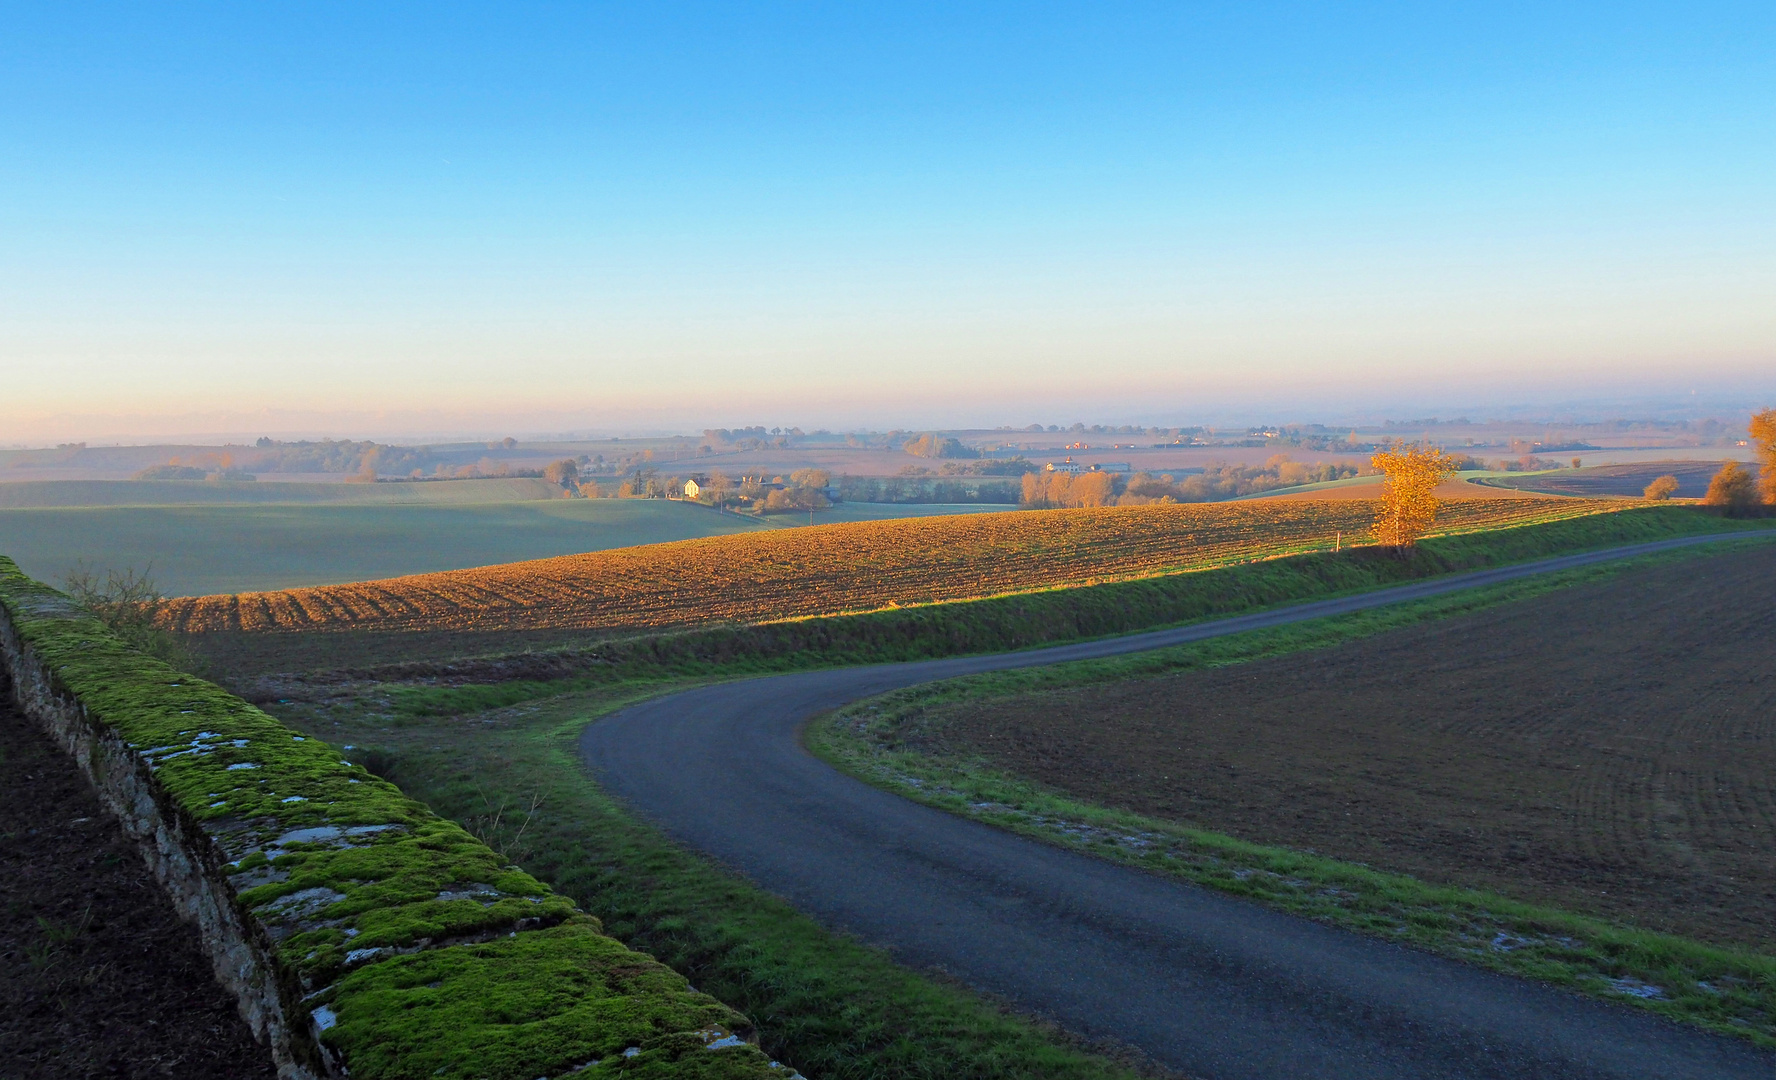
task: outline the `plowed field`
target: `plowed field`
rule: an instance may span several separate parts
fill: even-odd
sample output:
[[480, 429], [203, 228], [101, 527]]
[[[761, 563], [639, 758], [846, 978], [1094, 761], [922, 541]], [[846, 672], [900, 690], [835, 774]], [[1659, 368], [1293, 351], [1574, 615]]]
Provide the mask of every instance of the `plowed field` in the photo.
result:
[[1265, 843], [1279, 843], [1442, 882], [1465, 884], [1719, 942], [1776, 948], [1776, 613], [1776, 551], [1763, 547], [1678, 564], [1312, 653], [1155, 679], [988, 699], [933, 709], [906, 732], [913, 745], [944, 755], [976, 757], [1085, 799]]
[[[491, 630], [557, 628], [644, 629], [712, 622], [756, 622], [1140, 577], [1329, 547], [1341, 531], [1347, 544], [1368, 535], [1375, 504], [1348, 501], [1174, 505], [1005, 513], [868, 522], [676, 542], [356, 584], [180, 599], [167, 604], [165, 625], [185, 632], [353, 630]], [[1573, 500], [1476, 499], [1447, 503], [1439, 519], [1440, 530], [1459, 531], [1580, 516], [1621, 507], [1620, 503]]]

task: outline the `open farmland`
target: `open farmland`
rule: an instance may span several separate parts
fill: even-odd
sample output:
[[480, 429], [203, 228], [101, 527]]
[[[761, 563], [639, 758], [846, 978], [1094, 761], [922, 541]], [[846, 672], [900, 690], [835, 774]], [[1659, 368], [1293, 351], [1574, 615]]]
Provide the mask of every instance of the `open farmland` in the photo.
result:
[[1760, 547], [1669, 564], [1440, 622], [1426, 623], [1319, 651], [1172, 675], [1045, 691], [968, 697], [908, 714], [897, 722], [894, 742], [944, 760], [972, 761], [1030, 779], [1079, 800], [1447, 883], [1468, 885], [1693, 938], [1768, 951], [1776, 945], [1776, 678], [1768, 661], [1776, 642], [1776, 549]]
[[[329, 584], [465, 568], [642, 544], [807, 526], [807, 514], [753, 516], [717, 513], [712, 507], [660, 499], [567, 499], [543, 480], [523, 478], [387, 484], [148, 481], [82, 481], [0, 484], [0, 550], [40, 580], [59, 581], [77, 561], [102, 569], [151, 568], [155, 582], [168, 595], [184, 596]], [[855, 521], [883, 517], [979, 511], [979, 506], [844, 504], [818, 513], [821, 520]]]
[[415, 483], [359, 483], [332, 481], [52, 480], [0, 482], [0, 508], [91, 507], [125, 507], [236, 504], [479, 504], [560, 499], [562, 488], [537, 478], [510, 477]]
[[[163, 612], [166, 626], [183, 632], [352, 630], [399, 631], [492, 631], [546, 628], [639, 630], [714, 622], [756, 622], [1134, 578], [1333, 547], [1337, 533], [1350, 542], [1367, 537], [1375, 506], [1364, 501], [1172, 505], [1003, 513], [848, 524], [687, 541], [358, 584], [175, 600]], [[1621, 504], [1565, 500], [1477, 499], [1446, 504], [1439, 525], [1450, 532], [1576, 517], [1616, 508]]]
[[1710, 480], [1721, 468], [1720, 461], [1655, 461], [1643, 463], [1610, 465], [1578, 470], [1561, 470], [1521, 475], [1502, 475], [1485, 478], [1484, 484], [1518, 492], [1544, 492], [1552, 494], [1593, 498], [1612, 496], [1641, 497], [1646, 487], [1657, 477], [1670, 474], [1678, 480], [1678, 487], [1673, 494], [1678, 498], [1701, 498], [1706, 493]]
[[59, 581], [78, 560], [102, 569], [151, 568], [156, 583], [166, 594], [190, 596], [225, 591], [316, 585], [478, 566], [571, 553], [770, 528], [752, 519], [717, 514], [711, 509], [665, 500], [554, 500], [445, 504], [262, 504], [0, 509], [0, 550], [40, 580]]

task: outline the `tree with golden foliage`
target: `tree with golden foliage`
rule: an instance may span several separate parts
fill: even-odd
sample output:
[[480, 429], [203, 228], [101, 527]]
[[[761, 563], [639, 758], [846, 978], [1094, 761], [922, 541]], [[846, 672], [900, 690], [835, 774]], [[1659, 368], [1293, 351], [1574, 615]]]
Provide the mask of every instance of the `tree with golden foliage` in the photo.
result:
[[1643, 492], [1644, 497], [1650, 501], [1665, 501], [1670, 499], [1679, 488], [1679, 480], [1673, 475], [1663, 475], [1656, 478], [1646, 486]]
[[1758, 458], [1762, 466], [1761, 473], [1764, 502], [1776, 505], [1776, 407], [1757, 413], [1752, 417], [1749, 427], [1749, 433], [1755, 445]]
[[1396, 442], [1372, 455], [1371, 465], [1385, 475], [1382, 491], [1382, 503], [1377, 515], [1375, 529], [1378, 540], [1382, 545], [1398, 549], [1410, 548], [1429, 531], [1434, 522], [1439, 505], [1433, 489], [1457, 471], [1455, 460], [1440, 448]]
[[1730, 516], [1751, 511], [1758, 503], [1757, 485], [1752, 474], [1738, 462], [1730, 459], [1723, 462], [1722, 468], [1713, 478], [1703, 501], [1705, 505], [1720, 507]]

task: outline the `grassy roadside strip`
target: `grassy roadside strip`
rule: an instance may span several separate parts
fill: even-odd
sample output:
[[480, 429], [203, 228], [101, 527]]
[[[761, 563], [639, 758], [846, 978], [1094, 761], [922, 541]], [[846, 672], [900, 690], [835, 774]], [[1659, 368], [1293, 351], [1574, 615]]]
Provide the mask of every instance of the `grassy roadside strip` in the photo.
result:
[[[470, 712], [637, 678], [707, 677], [715, 664], [727, 678], [836, 665], [907, 661], [973, 653], [1009, 651], [1172, 626], [1551, 556], [1666, 538], [1736, 531], [1769, 531], [1766, 524], [1721, 518], [1695, 509], [1652, 506], [1486, 531], [1432, 537], [1402, 559], [1374, 547], [1306, 553], [1185, 573], [866, 613], [634, 637], [572, 650], [534, 654], [499, 678], [415, 682], [451, 670], [475, 670], [474, 665], [399, 664], [362, 673], [386, 683], [389, 708], [412, 717]], [[545, 671], [542, 677], [524, 678], [525, 671]]]
[[818, 1080], [858, 1080], [885, 1076], [953, 1080], [1134, 1080], [1139, 1070], [1113, 1048], [1101, 1053], [960, 988], [898, 966], [886, 954], [831, 932], [711, 861], [678, 846], [655, 828], [630, 816], [586, 776], [577, 753], [577, 737], [590, 721], [635, 701], [696, 685], [698, 680], [650, 680], [608, 685], [476, 716], [401, 721], [356, 699], [277, 706], [290, 725], [357, 746], [409, 794], [454, 819], [601, 920], [607, 932], [672, 966], [702, 990], [744, 1011], [759, 1027], [762, 1050]]
[[[1210, 640], [1133, 656], [966, 677], [902, 690], [847, 707], [809, 726], [806, 743], [818, 756], [856, 777], [920, 802], [1048, 842], [1254, 900], [1292, 913], [1514, 974], [1645, 1007], [1673, 1019], [1776, 1046], [1776, 957], [1711, 946], [1672, 935], [1647, 932], [1478, 890], [1432, 885], [1413, 878], [1084, 803], [971, 759], [937, 758], [903, 748], [896, 735], [935, 705], [1233, 664], [1330, 646], [1394, 628], [1452, 616], [1703, 554], [1690, 548], [1562, 572], [1422, 601]], [[1709, 554], [1734, 546], [1727, 540]]]

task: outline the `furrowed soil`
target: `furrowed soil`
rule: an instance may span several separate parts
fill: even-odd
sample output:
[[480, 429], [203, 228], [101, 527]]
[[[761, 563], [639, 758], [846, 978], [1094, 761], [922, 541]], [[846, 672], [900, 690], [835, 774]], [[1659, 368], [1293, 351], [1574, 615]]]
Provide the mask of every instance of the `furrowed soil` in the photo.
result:
[[1587, 498], [1618, 496], [1639, 497], [1655, 478], [1666, 475], [1676, 477], [1679, 485], [1673, 495], [1678, 498], [1702, 498], [1706, 493], [1710, 480], [1721, 468], [1721, 462], [1670, 461], [1602, 466], [1570, 471], [1559, 471], [1521, 476], [1492, 476], [1483, 481], [1486, 485], [1523, 492], [1537, 492]]
[[243, 1080], [276, 1076], [268, 1050], [255, 1042], [233, 1002], [214, 979], [194, 926], [181, 921], [115, 818], [103, 810], [75, 764], [7, 703], [0, 705], [0, 763], [7, 781], [0, 788], [0, 1078], [178, 1077], [182, 1080]]
[[[161, 611], [163, 626], [183, 633], [341, 631], [470, 632], [566, 629], [645, 630], [718, 622], [745, 623], [869, 610], [1172, 573], [1331, 547], [1367, 535], [1375, 515], [1372, 502], [1344, 501], [1167, 505], [1015, 512], [846, 524], [701, 539], [347, 585], [170, 600]], [[1439, 515], [1440, 528], [1458, 533], [1619, 510], [1618, 504], [1560, 499], [1466, 499], [1445, 504]]]
[[1158, 678], [947, 704], [911, 720], [904, 734], [911, 749], [976, 758], [1081, 799], [1270, 844], [1281, 844], [1438, 882], [1472, 886], [1722, 944], [1776, 949], [1776, 618], [1776, 551], [1761, 548], [1676, 563], [1439, 623], [1421, 625], [1315, 652]]

